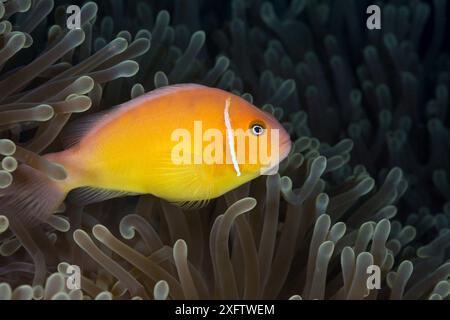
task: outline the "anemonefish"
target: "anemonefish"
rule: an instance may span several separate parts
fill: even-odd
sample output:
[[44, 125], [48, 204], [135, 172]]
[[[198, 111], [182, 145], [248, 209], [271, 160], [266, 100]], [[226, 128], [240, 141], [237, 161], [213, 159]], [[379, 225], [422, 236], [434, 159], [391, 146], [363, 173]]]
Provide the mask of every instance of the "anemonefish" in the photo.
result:
[[[270, 168], [287, 157], [291, 147], [291, 141], [288, 133], [276, 119], [239, 96], [219, 89], [193, 84], [184, 84], [159, 88], [100, 114], [89, 115], [86, 119], [77, 120], [68, 126], [65, 140], [71, 142], [64, 151], [45, 155], [46, 159], [64, 167], [68, 177], [63, 180], [53, 180], [39, 172], [22, 164], [18, 170], [19, 176], [11, 186], [11, 197], [4, 197], [0, 211], [9, 210], [30, 222], [44, 220], [58, 208], [69, 193], [77, 195], [80, 202], [90, 203], [128, 194], [151, 194], [184, 207], [195, 207], [221, 195], [261, 175], [269, 164], [258, 161], [241, 161], [249, 158], [249, 152], [255, 152], [248, 144], [242, 149], [233, 133], [239, 130], [260, 140], [264, 139], [270, 150], [268, 154]], [[190, 133], [192, 141], [187, 141], [186, 133]], [[174, 159], [180, 155], [185, 161]], [[201, 133], [197, 132], [200, 125]]]

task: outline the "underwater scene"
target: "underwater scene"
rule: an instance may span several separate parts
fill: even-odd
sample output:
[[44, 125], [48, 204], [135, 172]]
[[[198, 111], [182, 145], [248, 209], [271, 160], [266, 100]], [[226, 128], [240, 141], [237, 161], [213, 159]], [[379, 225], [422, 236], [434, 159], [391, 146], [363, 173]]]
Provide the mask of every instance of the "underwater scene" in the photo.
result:
[[439, 300], [450, 300], [450, 51], [449, 2], [445, 0], [195, 0], [0, 0], [0, 300]]

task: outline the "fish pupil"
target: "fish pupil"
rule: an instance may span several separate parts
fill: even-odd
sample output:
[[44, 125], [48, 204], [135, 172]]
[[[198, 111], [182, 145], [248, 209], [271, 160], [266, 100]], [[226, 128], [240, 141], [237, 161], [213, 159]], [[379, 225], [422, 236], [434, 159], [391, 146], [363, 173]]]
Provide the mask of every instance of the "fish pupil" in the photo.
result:
[[257, 135], [261, 135], [264, 131], [264, 129], [261, 125], [257, 124], [256, 124], [252, 126], [252, 130], [253, 134]]

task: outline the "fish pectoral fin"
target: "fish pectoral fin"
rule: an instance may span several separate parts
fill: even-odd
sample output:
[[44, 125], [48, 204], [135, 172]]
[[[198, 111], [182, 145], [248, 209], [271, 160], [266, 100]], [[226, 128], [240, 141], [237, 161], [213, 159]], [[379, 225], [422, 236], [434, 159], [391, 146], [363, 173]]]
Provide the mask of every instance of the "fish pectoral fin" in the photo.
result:
[[165, 199], [170, 203], [184, 210], [197, 210], [206, 207], [209, 203], [213, 194], [213, 183], [210, 181], [205, 181], [205, 177], [200, 174], [191, 171], [187, 174], [183, 174], [181, 170], [179, 177], [171, 176], [167, 177], [166, 182], [170, 186], [178, 186], [181, 191], [175, 199], [170, 196]]
[[[154, 181], [148, 191], [153, 194], [164, 199], [170, 203], [186, 210], [192, 209], [198, 209], [208, 205], [209, 201], [216, 193], [216, 180], [214, 176], [214, 169], [212, 165], [190, 163], [174, 164], [169, 153], [165, 154], [160, 153], [155, 157], [159, 157], [157, 162], [160, 165], [152, 167], [152, 177]], [[195, 159], [195, 155], [189, 153], [189, 159]]]
[[111, 199], [120, 197], [138, 195], [138, 193], [133, 193], [114, 190], [107, 189], [103, 189], [88, 187], [82, 187], [72, 190], [67, 197], [68, 201], [76, 204], [80, 206], [88, 205], [89, 204], [96, 203]]
[[173, 201], [175, 202], [168, 201], [173, 205], [177, 206], [180, 208], [184, 210], [195, 210], [200, 209], [205, 207], [210, 203], [210, 199], [203, 199], [205, 200], [187, 201]]

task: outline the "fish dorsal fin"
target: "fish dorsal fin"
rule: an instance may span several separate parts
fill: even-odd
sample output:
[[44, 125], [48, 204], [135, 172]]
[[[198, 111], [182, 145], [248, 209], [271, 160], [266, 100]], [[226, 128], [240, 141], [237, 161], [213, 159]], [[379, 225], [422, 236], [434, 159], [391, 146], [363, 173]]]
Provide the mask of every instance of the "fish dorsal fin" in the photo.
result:
[[111, 199], [116, 198], [127, 196], [137, 195], [137, 193], [133, 193], [113, 190], [107, 189], [102, 189], [87, 187], [81, 187], [83, 188], [78, 188], [70, 192], [67, 198], [69, 201], [78, 205], [82, 206], [94, 203], [96, 203]]
[[65, 148], [69, 148], [77, 144], [95, 124], [109, 116], [113, 117], [123, 111], [128, 110], [143, 103], [162, 96], [173, 93], [178, 90], [200, 89], [208, 87], [197, 84], [176, 84], [155, 89], [124, 103], [99, 112], [83, 116], [67, 124], [64, 128], [61, 135], [62, 143]]
[[207, 199], [203, 200], [192, 201], [174, 202], [170, 202], [171, 204], [176, 206], [184, 210], [195, 210], [200, 209], [205, 207], [210, 203], [210, 199]]
[[66, 125], [62, 131], [61, 136], [61, 140], [63, 144], [64, 148], [69, 148], [77, 144], [96, 123], [112, 112], [113, 109], [105, 111], [83, 116], [73, 121]]

